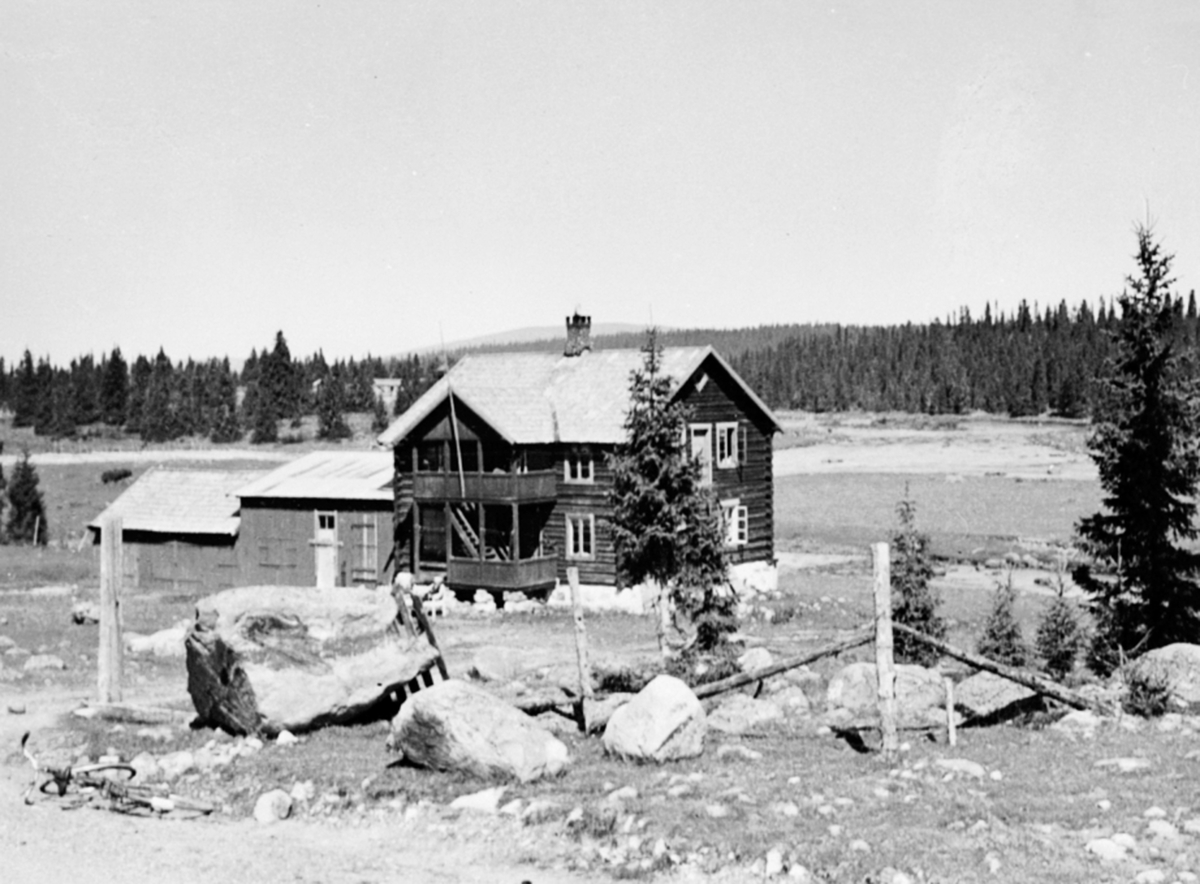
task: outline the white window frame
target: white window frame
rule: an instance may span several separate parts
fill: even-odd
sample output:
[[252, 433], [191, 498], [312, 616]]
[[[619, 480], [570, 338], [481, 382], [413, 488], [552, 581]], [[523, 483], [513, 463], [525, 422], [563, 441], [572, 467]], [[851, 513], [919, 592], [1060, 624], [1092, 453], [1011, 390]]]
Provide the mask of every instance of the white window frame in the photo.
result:
[[594, 459], [590, 452], [578, 451], [580, 452], [568, 452], [564, 460], [564, 482], [572, 484], [594, 484], [595, 476]]
[[[569, 513], [565, 515], [565, 540], [566, 558], [574, 560], [590, 560], [595, 559], [596, 540], [595, 529], [595, 514]], [[579, 548], [576, 544], [576, 525], [580, 526], [581, 534]]]
[[716, 468], [721, 469], [734, 469], [739, 466], [741, 454], [740, 450], [739, 425], [737, 421], [731, 422], [720, 422], [715, 425], [716, 445]]
[[[712, 485], [714, 464], [713, 451], [713, 425], [709, 423], [690, 423], [687, 428], [687, 451], [689, 456], [699, 461], [701, 465], [701, 485]], [[706, 437], [707, 442], [703, 449], [698, 452], [696, 446], [696, 440], [699, 435]]]
[[725, 529], [725, 547], [739, 547], [747, 545], [749, 532], [748, 507], [741, 504], [739, 497], [720, 501], [723, 527]]

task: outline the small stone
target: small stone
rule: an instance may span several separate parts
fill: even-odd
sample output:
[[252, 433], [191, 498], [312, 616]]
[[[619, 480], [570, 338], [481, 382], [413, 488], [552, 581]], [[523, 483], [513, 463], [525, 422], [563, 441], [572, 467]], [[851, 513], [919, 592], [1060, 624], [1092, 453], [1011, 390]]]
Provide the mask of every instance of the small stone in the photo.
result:
[[1184, 831], [1190, 834], [1200, 835], [1200, 817], [1193, 817], [1183, 822], [1182, 827]]
[[637, 799], [639, 794], [637, 789], [633, 785], [628, 785], [611, 791], [607, 797], [607, 800], [618, 803]]
[[1167, 816], [1167, 812], [1163, 809], [1157, 806], [1153, 806], [1143, 811], [1143, 817], [1150, 819], [1163, 819]]
[[843, 826], [836, 824], [832, 824], [826, 829], [831, 837], [840, 837], [844, 830]]
[[985, 855], [985, 862], [990, 873], [994, 875], [998, 874], [1002, 866], [1002, 863], [998, 855], [994, 852], [990, 852]]
[[1127, 850], [1134, 850], [1137, 846], [1135, 837], [1127, 833], [1116, 833], [1111, 836], [1111, 840]]
[[1163, 840], [1173, 840], [1179, 837], [1179, 830], [1170, 822], [1164, 819], [1152, 819], [1147, 827], [1147, 832], [1155, 838]]
[[307, 803], [312, 801], [315, 795], [315, 783], [311, 780], [295, 782], [290, 792], [290, 796], [295, 803]]
[[935, 766], [952, 773], [959, 773], [977, 779], [983, 779], [986, 773], [985, 769], [981, 764], [965, 759], [950, 758], [934, 760]]
[[132, 758], [129, 763], [134, 768], [136, 777], [139, 782], [143, 782], [155, 779], [160, 775], [161, 771], [159, 764], [155, 756], [148, 752], [142, 752]]
[[1114, 840], [1107, 838], [1099, 838], [1087, 842], [1085, 849], [1102, 860], [1107, 861], [1116, 861], [1124, 859], [1127, 854], [1126, 848], [1118, 844]]
[[453, 809], [467, 810], [493, 814], [497, 813], [500, 799], [507, 790], [507, 786], [500, 786], [461, 796], [453, 800], [449, 806]]
[[705, 807], [705, 811], [708, 817], [718, 819], [728, 817], [730, 813], [730, 808], [726, 805], [717, 803], [719, 804], [710, 804]]
[[739, 745], [723, 745], [718, 748], [716, 755], [719, 760], [735, 759], [735, 758], [751, 762], [760, 761], [763, 757], [762, 753], [745, 746]]
[[860, 852], [865, 853], [870, 852], [870, 846], [864, 839], [853, 839], [848, 846], [852, 852]]
[[169, 753], [158, 758], [158, 763], [163, 779], [169, 781], [177, 778], [193, 768], [195, 764], [195, 759], [193, 753], [187, 750]]
[[299, 738], [286, 729], [281, 731], [276, 738], [276, 745], [283, 747], [294, 745], [299, 742]]
[[523, 811], [520, 816], [523, 825], [535, 825], [547, 822], [564, 815], [564, 808], [559, 804], [547, 799], [534, 799]]
[[766, 854], [765, 861], [764, 875], [767, 877], [774, 877], [780, 875], [783, 871], [783, 854], [779, 849], [773, 848]]
[[801, 864], [792, 864], [788, 871], [788, 877], [794, 881], [802, 882], [800, 884], [812, 884], [815, 880], [810, 870]]
[[259, 823], [269, 824], [286, 819], [290, 816], [292, 809], [292, 800], [288, 793], [279, 788], [265, 793], [257, 799], [254, 810], [254, 817]]
[[7, 704], [7, 712], [10, 714], [21, 715], [26, 713], [26, 705], [23, 703], [15, 702]]
[[520, 817], [523, 806], [523, 802], [519, 799], [515, 799], [503, 805], [499, 809], [499, 815], [517, 818]]
[[997, 782], [1003, 780], [1003, 775], [1001, 771], [997, 770], [993, 770], [989, 775], [990, 779]]
[[1097, 806], [1101, 811], [1106, 812], [1110, 810], [1112, 806], [1112, 802], [1107, 799], [1102, 799], [1097, 802]]
[[52, 654], [47, 654], [40, 653], [31, 656], [26, 659], [22, 667], [24, 672], [45, 671], [53, 670], [58, 671], [66, 670], [67, 666], [60, 657]]
[[1167, 880], [1167, 875], [1162, 869], [1147, 869], [1138, 873], [1134, 878], [1135, 884], [1161, 884]]
[[772, 804], [771, 809], [776, 815], [787, 818], [797, 817], [799, 814], [799, 807], [793, 802], [788, 801]]
[[1153, 765], [1150, 759], [1134, 757], [1122, 757], [1118, 758], [1103, 759], [1095, 762], [1094, 766], [1098, 768], [1114, 768], [1121, 773], [1131, 773], [1149, 768]]

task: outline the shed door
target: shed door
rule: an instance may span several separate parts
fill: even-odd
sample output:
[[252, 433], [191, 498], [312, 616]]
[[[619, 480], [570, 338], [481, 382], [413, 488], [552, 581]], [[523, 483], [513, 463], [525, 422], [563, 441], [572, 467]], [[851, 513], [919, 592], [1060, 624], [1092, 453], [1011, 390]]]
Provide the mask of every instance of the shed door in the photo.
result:
[[337, 564], [337, 513], [318, 511], [315, 515], [315, 535], [314, 540], [316, 583], [317, 588], [330, 588], [336, 586]]

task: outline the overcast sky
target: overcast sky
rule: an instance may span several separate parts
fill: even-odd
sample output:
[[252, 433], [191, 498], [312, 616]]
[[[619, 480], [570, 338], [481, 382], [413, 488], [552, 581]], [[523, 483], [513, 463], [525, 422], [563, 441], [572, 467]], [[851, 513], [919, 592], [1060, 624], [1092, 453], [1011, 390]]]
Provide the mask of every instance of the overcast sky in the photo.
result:
[[125, 354], [242, 358], [283, 330], [294, 354], [382, 355], [523, 326], [555, 324], [575, 308], [602, 321], [726, 327], [789, 322], [918, 323], [991, 302], [1077, 303], [1116, 293], [1132, 268], [1133, 224], [1149, 213], [1176, 263], [1181, 292], [1200, 284], [1200, 4], [1189, 2], [656, 2], [262, 2], [0, 0], [0, 353], [11, 363], [25, 348], [59, 361], [120, 346]]

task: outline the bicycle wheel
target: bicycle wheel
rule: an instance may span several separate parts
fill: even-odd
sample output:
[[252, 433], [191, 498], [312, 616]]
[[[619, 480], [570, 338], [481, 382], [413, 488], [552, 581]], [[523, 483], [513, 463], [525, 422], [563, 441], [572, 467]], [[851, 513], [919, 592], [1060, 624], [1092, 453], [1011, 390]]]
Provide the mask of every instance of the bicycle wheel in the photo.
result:
[[125, 784], [136, 776], [136, 769], [129, 764], [116, 762], [81, 765], [71, 769], [71, 778], [81, 786], [99, 786], [106, 782]]

